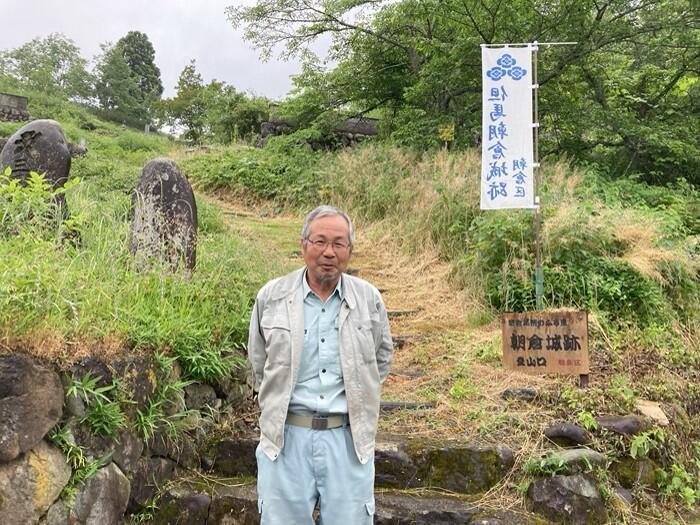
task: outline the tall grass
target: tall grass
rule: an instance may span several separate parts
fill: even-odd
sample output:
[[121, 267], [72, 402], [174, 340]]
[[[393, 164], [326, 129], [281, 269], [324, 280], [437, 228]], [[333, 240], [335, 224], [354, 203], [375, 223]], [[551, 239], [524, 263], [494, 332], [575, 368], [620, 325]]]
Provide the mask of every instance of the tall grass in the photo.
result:
[[[43, 116], [44, 109], [54, 108], [69, 141], [76, 143], [84, 138], [89, 151], [85, 157], [73, 159], [71, 177], [74, 185], [65, 195], [70, 215], [68, 223], [71, 235], [66, 235], [66, 225], [52, 225], [42, 219], [52, 200], [48, 187], [30, 186], [0, 200], [0, 216], [7, 231], [0, 229], [0, 345], [1, 349], [27, 352], [51, 360], [71, 362], [88, 353], [119, 354], [147, 349], [168, 350], [179, 358], [190, 378], [209, 379], [233, 365], [227, 356], [246, 339], [248, 313], [255, 291], [266, 278], [260, 255], [226, 231], [219, 209], [199, 201], [200, 223], [196, 271], [189, 277], [159, 268], [137, 269], [128, 251], [131, 193], [146, 162], [154, 157], [168, 155], [172, 145], [169, 139], [153, 134], [148, 135], [101, 122], [82, 108], [46, 97], [38, 97], [39, 106], [29, 107], [33, 115]], [[22, 125], [15, 123], [0, 125], [0, 133], [8, 135]], [[3, 188], [13, 188], [5, 182]]]
[[[225, 164], [230, 167], [245, 165], [251, 155], [259, 166], [272, 161], [278, 170], [257, 169], [254, 182], [239, 174], [226, 178], [195, 168], [192, 177], [211, 187], [231, 186], [294, 209], [308, 208], [325, 201], [347, 209], [360, 221], [387, 223], [386, 227], [410, 252], [430, 251], [453, 263], [455, 283], [466, 289], [486, 306], [499, 311], [535, 309], [533, 212], [523, 210], [482, 212], [479, 208], [480, 159], [477, 151], [419, 153], [380, 144], [367, 144], [361, 147], [323, 155], [302, 154], [280, 157], [279, 145], [271, 149], [228, 151]], [[700, 293], [698, 285], [697, 217], [687, 210], [700, 209], [698, 191], [681, 182], [678, 187], [661, 190], [629, 180], [611, 181], [593, 170], [574, 169], [566, 161], [544, 164], [542, 192], [543, 206], [542, 249], [545, 272], [545, 302], [548, 307], [576, 306], [594, 311], [608, 322], [642, 324], [679, 322], [697, 329]], [[260, 191], [267, 186], [278, 188], [277, 192]], [[287, 189], [301, 184], [295, 193]]]

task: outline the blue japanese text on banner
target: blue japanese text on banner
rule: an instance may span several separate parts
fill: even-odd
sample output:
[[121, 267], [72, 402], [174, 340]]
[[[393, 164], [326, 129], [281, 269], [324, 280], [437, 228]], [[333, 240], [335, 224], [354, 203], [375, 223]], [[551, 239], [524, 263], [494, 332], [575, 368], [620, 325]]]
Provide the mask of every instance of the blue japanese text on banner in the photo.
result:
[[482, 46], [482, 89], [483, 101], [482, 132], [481, 209], [532, 208], [534, 204], [534, 192], [533, 169], [532, 55], [531, 46], [515, 48], [509, 47], [494, 48]]

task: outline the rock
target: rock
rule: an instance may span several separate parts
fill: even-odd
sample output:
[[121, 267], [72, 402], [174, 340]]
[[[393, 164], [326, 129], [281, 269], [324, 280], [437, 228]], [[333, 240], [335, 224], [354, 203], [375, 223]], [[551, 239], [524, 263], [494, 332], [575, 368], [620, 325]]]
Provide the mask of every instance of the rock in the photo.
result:
[[209, 511], [211, 503], [211, 497], [207, 494], [182, 494], [177, 491], [171, 489], [162, 497], [158, 509], [154, 515], [153, 525], [206, 525], [208, 522]]
[[555, 523], [564, 523], [574, 525], [594, 525], [607, 523], [607, 513], [601, 496], [593, 479], [586, 475], [579, 474], [571, 476], [558, 475], [548, 478], [537, 480], [531, 483], [528, 489], [526, 502], [528, 509], [541, 515]]
[[82, 419], [86, 413], [86, 409], [85, 404], [82, 398], [75, 394], [70, 394], [65, 396], [64, 406], [66, 418], [72, 418], [78, 420]]
[[27, 180], [30, 170], [44, 175], [54, 190], [62, 187], [68, 179], [71, 163], [70, 151], [62, 129], [56, 121], [45, 119], [33, 121], [20, 128], [10, 137], [0, 153], [0, 172], [7, 167], [12, 167], [12, 176], [21, 180]]
[[105, 459], [107, 462], [111, 460], [115, 451], [116, 443], [111, 437], [98, 435], [94, 434], [87, 426], [87, 424], [81, 424], [75, 420], [68, 423], [68, 428], [71, 433], [74, 442], [85, 449], [86, 457], [90, 460]]
[[69, 369], [70, 375], [66, 378], [67, 382], [65, 386], [68, 386], [73, 379], [80, 381], [86, 376], [97, 379], [96, 387], [108, 387], [112, 385], [113, 381], [113, 376], [112, 372], [107, 364], [96, 356], [91, 356], [74, 365]]
[[421, 485], [422, 480], [417, 477], [418, 472], [418, 468], [405, 449], [397, 443], [389, 441], [382, 441], [380, 439], [376, 441], [375, 456], [375, 486], [382, 487], [405, 489]]
[[152, 259], [168, 263], [174, 272], [182, 263], [187, 271], [194, 270], [196, 259], [197, 229], [197, 214], [195, 198], [191, 186], [175, 163], [165, 158], [159, 158], [146, 163], [133, 196], [130, 247], [130, 251], [142, 262]]
[[44, 441], [40, 441], [35, 447], [16, 459], [7, 463], [0, 463], [0, 511], [5, 525], [23, 525], [29, 523], [37, 523], [40, 517], [45, 514], [67, 483], [71, 474], [71, 470], [60, 450]]
[[237, 487], [228, 490], [224, 493], [215, 495], [211, 501], [207, 525], [259, 525], [260, 521], [257, 502], [257, 498], [254, 488], [250, 487]]
[[112, 459], [124, 473], [131, 474], [135, 470], [137, 462], [144, 450], [144, 442], [136, 433], [128, 429], [121, 431], [116, 440], [116, 445]]
[[[225, 400], [229, 405], [236, 406], [244, 402], [249, 394], [253, 390], [246, 383], [248, 374], [247, 367], [240, 367], [235, 369], [228, 375], [222, 377], [213, 385], [217, 396]], [[241, 353], [239, 357], [245, 358]]]
[[632, 491], [621, 486], [617, 486], [613, 488], [613, 506], [618, 508], [621, 510], [630, 510], [634, 501], [634, 497]]
[[185, 468], [194, 469], [200, 467], [200, 460], [199, 453], [192, 437], [183, 432], [176, 440], [169, 438], [162, 427], [156, 433], [147, 443], [147, 447], [148, 451], [151, 455], [169, 458]]
[[615, 475], [616, 479], [624, 488], [631, 489], [640, 486], [650, 487], [652, 488], [656, 487], [656, 471], [658, 467], [656, 463], [648, 458], [641, 458], [623, 457], [611, 465], [611, 469]]
[[28, 357], [18, 354], [0, 355], [0, 462], [6, 462], [15, 459], [22, 453], [32, 449], [61, 418], [64, 395], [60, 378], [55, 372], [41, 366]]
[[215, 447], [214, 470], [228, 476], [257, 476], [257, 465], [255, 452], [259, 439], [250, 437], [222, 439]]
[[187, 409], [193, 409], [198, 410], [202, 409], [205, 405], [212, 406], [217, 398], [214, 388], [207, 384], [196, 383], [185, 387], [185, 401]]
[[413, 459], [419, 467], [418, 477], [426, 480], [429, 487], [440, 488], [460, 493], [472, 494], [486, 491], [500, 481], [509, 471], [514, 463], [513, 451], [504, 446], [492, 446], [448, 445], [435, 448], [427, 448]]
[[590, 471], [593, 467], [605, 465], [607, 460], [606, 456], [596, 451], [586, 448], [569, 449], [552, 451], [546, 455], [549, 457], [557, 457], [561, 459], [566, 466], [569, 474], [584, 472]]
[[567, 423], [561, 423], [547, 428], [544, 432], [545, 436], [557, 444], [562, 446], [581, 445], [588, 445], [591, 441], [591, 436], [589, 432], [583, 428], [575, 424]]
[[39, 521], [39, 525], [63, 525], [75, 523], [75, 519], [71, 514], [70, 510], [62, 500], [58, 500], [51, 506], [45, 516]]
[[146, 457], [142, 457], [137, 463], [131, 482], [131, 493], [127, 510], [132, 513], [136, 512], [154, 497], [159, 487], [172, 478], [174, 474], [176, 464], [171, 460], [164, 458], [156, 457], [150, 458]]
[[635, 415], [619, 416], [612, 415], [608, 416], [602, 416], [596, 419], [599, 426], [604, 429], [613, 432], [624, 435], [631, 436], [635, 435], [643, 431], [647, 430], [648, 426], [644, 420], [640, 417]]
[[78, 157], [82, 157], [86, 156], [88, 151], [87, 147], [79, 144], [68, 143], [69, 152], [72, 158]]
[[113, 462], [98, 470], [96, 474], [85, 482], [75, 500], [75, 505], [73, 511], [80, 523], [87, 525], [116, 525], [121, 522], [129, 500], [130, 490], [130, 482]]
[[529, 402], [534, 401], [537, 397], [537, 391], [532, 388], [508, 388], [501, 393], [501, 398], [506, 400], [511, 399], [515, 399]]
[[669, 420], [658, 402], [643, 400], [637, 400], [635, 406], [638, 411], [643, 415], [650, 418], [661, 426], [669, 426]]
[[124, 386], [124, 390], [130, 393], [133, 403], [130, 403], [125, 407], [125, 411], [133, 420], [136, 416], [137, 410], [145, 411], [148, 407], [150, 400], [154, 395], [157, 389], [158, 383], [155, 365], [151, 356], [141, 356], [131, 357], [117, 360], [112, 363], [112, 367], [116, 376], [120, 378]]

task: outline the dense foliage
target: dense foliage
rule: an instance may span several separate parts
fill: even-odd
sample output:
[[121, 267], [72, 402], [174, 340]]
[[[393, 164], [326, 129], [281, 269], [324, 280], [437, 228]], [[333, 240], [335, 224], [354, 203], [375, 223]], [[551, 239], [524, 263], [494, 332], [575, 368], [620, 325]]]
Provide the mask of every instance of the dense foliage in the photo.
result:
[[211, 141], [226, 144], [243, 139], [250, 139], [259, 132], [261, 123], [268, 118], [269, 108], [269, 101], [263, 97], [249, 96], [222, 82], [213, 80], [206, 85], [201, 75], [196, 69], [196, 64], [193, 59], [182, 71], [178, 79], [176, 96], [162, 101], [159, 105], [161, 119], [171, 126], [181, 129], [184, 138], [193, 142]]
[[[290, 114], [306, 125], [326, 113], [354, 114], [371, 112], [382, 117], [386, 135], [396, 143], [424, 149], [439, 146], [438, 126], [454, 123], [457, 145], [473, 144], [480, 128], [480, 44], [536, 42], [576, 42], [566, 46], [539, 46], [539, 71], [542, 150], [545, 154], [567, 153], [577, 159], [594, 162], [619, 175], [638, 174], [649, 182], [669, 182], [682, 176], [698, 185], [700, 169], [700, 20], [697, 7], [691, 0], [635, 1], [625, 0], [487, 1], [439, 0], [348, 0], [329, 2], [298, 0], [260, 0], [253, 6], [231, 6], [227, 12], [234, 25], [244, 26], [246, 37], [268, 57], [278, 46], [283, 56], [306, 56], [306, 70], [297, 78], [298, 98], [288, 101]], [[329, 69], [308, 53], [308, 45], [324, 34], [333, 38], [329, 54], [335, 65]]]

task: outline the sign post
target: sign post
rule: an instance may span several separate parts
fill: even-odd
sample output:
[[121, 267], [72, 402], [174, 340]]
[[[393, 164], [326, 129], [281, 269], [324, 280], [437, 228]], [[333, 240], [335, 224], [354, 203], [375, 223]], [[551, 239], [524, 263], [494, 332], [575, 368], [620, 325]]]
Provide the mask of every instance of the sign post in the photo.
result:
[[588, 333], [587, 312], [575, 310], [559, 310], [557, 311], [513, 313], [506, 313], [501, 316], [503, 362], [505, 368], [531, 374], [580, 375], [582, 388], [587, 386], [590, 365], [588, 347]]
[[572, 45], [578, 42], [550, 42], [541, 44], [529, 43], [482, 45], [482, 98], [483, 102], [482, 131], [481, 209], [487, 210], [517, 208], [535, 209], [535, 289], [537, 310], [543, 310], [544, 281], [541, 254], [541, 200], [540, 196], [541, 176], [538, 145], [539, 132], [537, 62], [539, 45]]

